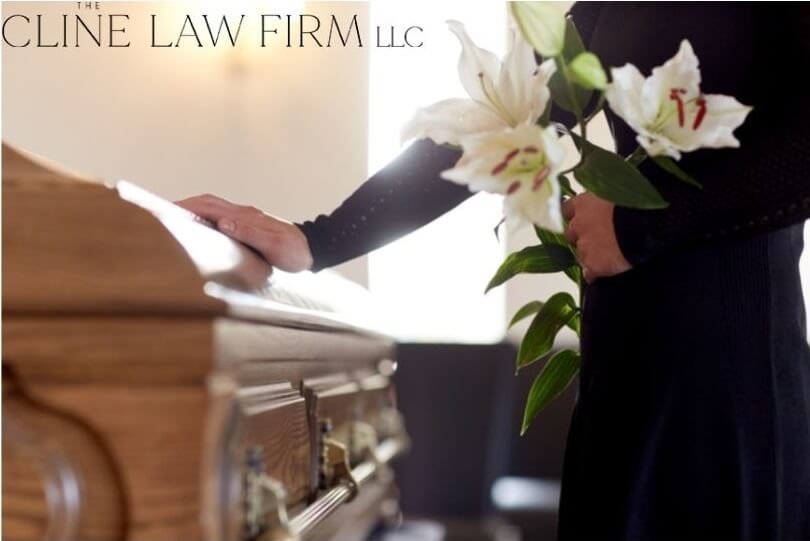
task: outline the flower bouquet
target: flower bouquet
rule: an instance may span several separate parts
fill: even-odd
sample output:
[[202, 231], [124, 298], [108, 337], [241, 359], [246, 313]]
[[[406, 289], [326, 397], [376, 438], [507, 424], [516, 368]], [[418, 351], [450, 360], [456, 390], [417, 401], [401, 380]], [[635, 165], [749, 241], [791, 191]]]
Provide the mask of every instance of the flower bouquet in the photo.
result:
[[[700, 190], [700, 183], [677, 165], [682, 153], [702, 148], [738, 147], [733, 131], [742, 124], [751, 109], [729, 96], [701, 93], [699, 63], [689, 41], [683, 41], [676, 55], [646, 77], [632, 64], [610, 69], [610, 80], [597, 55], [586, 50], [575, 25], [556, 4], [542, 2], [512, 2], [511, 11], [519, 32], [512, 31], [511, 46], [503, 59], [475, 45], [460, 22], [448, 21], [449, 27], [461, 42], [462, 50], [458, 68], [461, 81], [470, 99], [447, 99], [419, 110], [403, 129], [403, 140], [428, 137], [438, 144], [456, 145], [463, 153], [454, 167], [442, 173], [444, 179], [468, 185], [471, 190], [503, 194], [506, 226], [533, 224], [539, 243], [507, 256], [486, 288], [495, 288], [521, 273], [563, 273], [579, 287], [579, 299], [560, 291], [544, 301], [532, 301], [518, 310], [510, 324], [533, 317], [519, 347], [516, 370], [546, 360], [531, 386], [525, 407], [521, 433], [525, 432], [539, 411], [560, 395], [579, 372], [580, 353], [572, 349], [560, 350], [547, 359], [558, 331], [567, 326], [579, 336], [581, 310], [587, 271], [578, 264], [576, 246], [566, 239], [562, 203], [577, 194], [571, 176], [584, 190], [616, 205], [641, 209], [661, 209], [668, 204], [637, 166], [648, 159], [670, 174], [674, 181], [685, 182]], [[588, 124], [607, 106], [637, 133], [638, 147], [627, 157], [597, 146], [588, 139]], [[566, 151], [562, 138], [571, 137], [578, 154], [575, 165], [565, 168]], [[552, 121], [552, 108], [568, 112], [577, 122], [572, 128]]]

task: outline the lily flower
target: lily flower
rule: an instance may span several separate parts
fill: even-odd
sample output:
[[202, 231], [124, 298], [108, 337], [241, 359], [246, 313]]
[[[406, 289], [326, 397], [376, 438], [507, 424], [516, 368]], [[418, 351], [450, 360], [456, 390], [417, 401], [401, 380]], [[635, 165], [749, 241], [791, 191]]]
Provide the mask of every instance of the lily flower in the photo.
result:
[[550, 231], [563, 232], [563, 221], [560, 206], [561, 191], [558, 179], [566, 152], [553, 126], [542, 128], [532, 123], [523, 123], [513, 128], [509, 127], [496, 131], [470, 135], [461, 139], [463, 155], [452, 169], [442, 172], [441, 177], [460, 184], [466, 184], [474, 191], [484, 191], [504, 195], [504, 213], [508, 227], [513, 228], [529, 222]]
[[533, 49], [518, 32], [511, 31], [511, 46], [501, 62], [494, 53], [474, 45], [461, 22], [450, 20], [448, 24], [450, 29], [458, 38], [462, 46], [458, 67], [460, 79], [470, 99], [447, 99], [418, 110], [414, 116], [402, 129], [401, 136], [403, 142], [410, 139], [428, 137], [438, 144], [460, 144], [461, 138], [466, 135], [516, 126], [524, 122], [535, 123], [548, 106], [550, 95], [547, 85], [556, 68], [552, 59], [538, 66], [536, 62]]
[[626, 122], [638, 134], [637, 140], [650, 156], [665, 155], [677, 160], [681, 158], [681, 152], [689, 152], [701, 148], [739, 147], [740, 143], [733, 134], [734, 130], [741, 125], [752, 108], [742, 104], [732, 97], [718, 94], [702, 94], [700, 88], [701, 77], [698, 60], [689, 42], [684, 39], [677, 54], [661, 66], [654, 68], [650, 77], [645, 79], [634, 65], [628, 64], [611, 70], [612, 80], [605, 92], [605, 96], [612, 110]]

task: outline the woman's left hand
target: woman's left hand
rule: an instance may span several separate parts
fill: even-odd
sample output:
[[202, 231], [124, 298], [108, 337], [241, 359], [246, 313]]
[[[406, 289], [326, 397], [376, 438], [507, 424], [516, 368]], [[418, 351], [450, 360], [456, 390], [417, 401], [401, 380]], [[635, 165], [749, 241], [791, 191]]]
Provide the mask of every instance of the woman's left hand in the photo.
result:
[[623, 256], [616, 237], [613, 221], [614, 204], [599, 198], [591, 193], [584, 193], [565, 201], [563, 205], [563, 214], [568, 221], [565, 238], [575, 246], [577, 258], [583, 270], [584, 279], [590, 283], [599, 278], [613, 276], [629, 270], [632, 266]]

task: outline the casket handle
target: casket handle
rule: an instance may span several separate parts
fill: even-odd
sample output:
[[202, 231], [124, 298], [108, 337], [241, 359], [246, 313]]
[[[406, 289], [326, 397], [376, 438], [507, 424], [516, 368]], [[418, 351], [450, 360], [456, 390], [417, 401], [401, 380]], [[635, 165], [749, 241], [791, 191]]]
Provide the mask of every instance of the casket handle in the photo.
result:
[[409, 441], [404, 432], [398, 437], [386, 439], [373, 449], [364, 449], [367, 458], [353, 468], [349, 468], [349, 454], [346, 446], [330, 438], [324, 438], [322, 454], [324, 470], [323, 477], [328, 486], [322, 495], [293, 518], [289, 519], [286, 507], [286, 492], [282, 483], [264, 474], [261, 446], [250, 449], [245, 485], [245, 540], [298, 541], [314, 529], [342, 505], [349, 502], [355, 497], [362, 486], [377, 476], [388, 471], [388, 463], [408, 449]]
[[398, 455], [404, 452], [408, 446], [407, 437], [387, 439], [377, 446], [374, 457], [359, 464], [351, 470], [351, 476], [355, 485], [345, 479], [339, 482], [301, 512], [289, 521], [291, 533], [300, 538], [313, 530], [325, 519], [335, 511], [343, 504], [351, 500], [356, 490], [375, 477], [385, 465]]

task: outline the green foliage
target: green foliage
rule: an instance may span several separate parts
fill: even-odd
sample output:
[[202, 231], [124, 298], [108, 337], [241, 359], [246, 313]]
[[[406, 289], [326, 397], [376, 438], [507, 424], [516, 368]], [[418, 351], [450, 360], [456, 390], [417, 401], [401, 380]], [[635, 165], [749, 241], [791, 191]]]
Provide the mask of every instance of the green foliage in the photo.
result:
[[534, 246], [528, 247], [509, 255], [501, 265], [487, 286], [486, 291], [502, 284], [517, 274], [526, 273], [551, 273], [565, 270], [576, 263], [572, 252], [564, 246], [549, 244], [551, 245]]
[[[562, 234], [549, 231], [535, 226], [534, 228], [537, 236], [543, 245], [554, 244], [567, 247], [574, 254], [574, 247], [568, 242]], [[578, 264], [576, 264], [569, 267], [563, 271], [577, 286], [580, 286], [582, 282], [582, 271]]]
[[511, 328], [520, 321], [538, 312], [542, 308], [543, 304], [541, 301], [531, 301], [519, 309], [515, 314], [510, 322], [508, 327]]
[[657, 209], [664, 208], [669, 205], [645, 176], [634, 166], [616, 154], [601, 148], [581, 138], [576, 138], [584, 155], [584, 160], [574, 171], [575, 178], [589, 191], [604, 199], [612, 202], [620, 206], [643, 209]]
[[657, 156], [652, 157], [652, 161], [662, 169], [681, 181], [701, 189], [703, 188], [702, 184], [693, 177], [687, 173], [673, 160], [666, 156]]
[[574, 379], [580, 368], [580, 354], [573, 350], [563, 350], [552, 356], [535, 379], [530, 389], [525, 408], [521, 431], [521, 436], [525, 433], [539, 412], [560, 395]]
[[552, 347], [556, 336], [560, 329], [574, 319], [579, 312], [572, 296], [565, 292], [560, 292], [553, 295], [540, 307], [523, 338], [519, 349], [516, 366], [517, 370], [538, 360], [548, 353]]
[[553, 102], [564, 110], [580, 115], [590, 101], [592, 94], [591, 90], [577, 86], [570, 86], [566, 80], [566, 73], [568, 69], [568, 64], [585, 51], [584, 45], [577, 29], [570, 19], [566, 21], [565, 41], [562, 53], [556, 60], [557, 64], [557, 70], [550, 80], [548, 85]]

